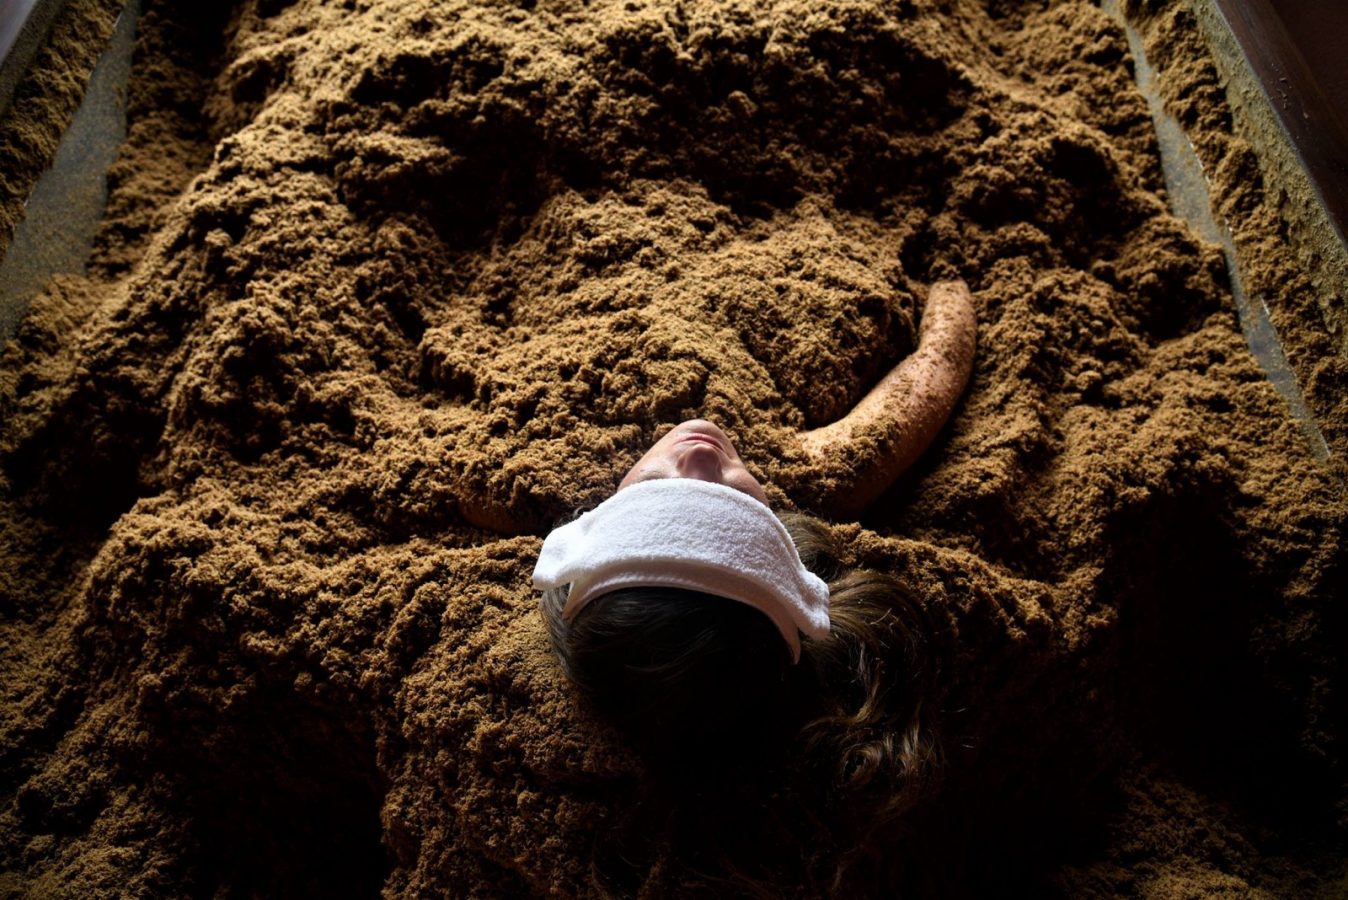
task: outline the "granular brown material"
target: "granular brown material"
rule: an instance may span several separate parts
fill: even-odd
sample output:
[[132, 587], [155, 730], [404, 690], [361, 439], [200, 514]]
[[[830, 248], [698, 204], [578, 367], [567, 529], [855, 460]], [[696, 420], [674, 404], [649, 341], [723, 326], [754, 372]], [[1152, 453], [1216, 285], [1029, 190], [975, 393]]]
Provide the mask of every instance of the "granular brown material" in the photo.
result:
[[50, 31], [28, 71], [16, 82], [14, 93], [0, 123], [0, 256], [4, 253], [18, 223], [23, 217], [24, 205], [38, 178], [54, 159], [61, 136], [79, 104], [99, 53], [110, 37], [122, 0], [70, 0], [53, 20]]
[[[2, 509], [0, 797], [0, 888], [17, 895], [477, 896], [731, 893], [756, 883], [772, 895], [980, 895], [1052, 890], [1078, 895], [1309, 894], [1343, 875], [1344, 771], [1344, 485], [1314, 455], [1240, 339], [1220, 257], [1167, 212], [1154, 140], [1119, 28], [1088, 3], [868, 2], [344, 3], [255, 1], [234, 8], [227, 26], [149, 2], [131, 90], [132, 124], [90, 277], [59, 279], [37, 303], [0, 363]], [[526, 578], [548, 525], [603, 497], [665, 425], [698, 414], [723, 424], [781, 508], [808, 507], [817, 489], [793, 433], [838, 416], [911, 347], [927, 284], [960, 275], [978, 303], [980, 349], [971, 388], [943, 438], [860, 522], [837, 525], [855, 562], [902, 576], [949, 641], [941, 667], [944, 782], [919, 809], [854, 845], [797, 795], [726, 813], [739, 829], [721, 858], [684, 855], [662, 799], [643, 790], [639, 761], [576, 701], [553, 662]], [[1322, 424], [1340, 460], [1348, 431], [1328, 417]]]
[[[1320, 297], [1309, 273], [1300, 268], [1288, 242], [1283, 213], [1301, 215], [1295, 209], [1319, 202], [1315, 198], [1266, 189], [1252, 140], [1233, 131], [1233, 117], [1213, 62], [1205, 52], [1194, 15], [1183, 5], [1152, 4], [1136, 0], [1132, 12], [1145, 33], [1148, 56], [1162, 68], [1161, 86], [1171, 113], [1184, 125], [1203, 164], [1216, 202], [1215, 212], [1232, 230], [1247, 293], [1265, 303], [1311, 411], [1332, 445], [1342, 448], [1348, 439], [1348, 359], [1341, 353], [1342, 335], [1331, 334], [1327, 309], [1343, 305], [1348, 283], [1324, 286]], [[1348, 465], [1342, 452], [1331, 462], [1342, 478], [1348, 478]]]

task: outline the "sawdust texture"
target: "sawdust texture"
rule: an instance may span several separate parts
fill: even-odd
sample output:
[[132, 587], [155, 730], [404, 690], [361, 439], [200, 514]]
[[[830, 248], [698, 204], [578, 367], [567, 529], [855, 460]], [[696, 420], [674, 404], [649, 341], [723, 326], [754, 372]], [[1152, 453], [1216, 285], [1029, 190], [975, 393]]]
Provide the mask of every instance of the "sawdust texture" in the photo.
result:
[[[1221, 256], [1168, 213], [1146, 105], [1134, 89], [1124, 35], [1101, 11], [1083, 2], [544, 2], [519, 4], [254, 0], [218, 19], [148, 2], [133, 73], [130, 128], [90, 276], [54, 281], [0, 358], [0, 710], [0, 892], [22, 896], [477, 896], [736, 893], [756, 885], [769, 896], [1007, 895], [1314, 895], [1344, 878], [1344, 485], [1314, 455], [1240, 339]], [[697, 414], [724, 425], [779, 507], [809, 509], [818, 488], [793, 436], [839, 415], [911, 347], [927, 284], [956, 274], [968, 279], [978, 308], [980, 349], [971, 388], [942, 439], [861, 521], [836, 525], [853, 562], [897, 573], [920, 596], [946, 643], [938, 721], [945, 761], [941, 787], [906, 817], [861, 836], [830, 831], [831, 811], [784, 792], [723, 813], [739, 829], [721, 853], [694, 853], [631, 751], [573, 697], [550, 655], [527, 575], [548, 525], [601, 498], [666, 425]], [[1324, 429], [1341, 460], [1346, 432]], [[678, 798], [706, 811], [718, 797]]]
[[13, 232], [24, 216], [24, 204], [42, 172], [51, 164], [64, 131], [81, 100], [91, 72], [112, 31], [123, 2], [119, 0], [70, 0], [56, 17], [43, 44], [27, 72], [18, 81], [8, 107], [0, 118], [0, 255], [8, 248]]
[[[1142, 28], [1149, 57], [1160, 67], [1162, 89], [1168, 108], [1185, 128], [1204, 167], [1215, 202], [1214, 213], [1231, 229], [1247, 293], [1265, 304], [1316, 422], [1332, 446], [1342, 449], [1348, 441], [1348, 360], [1343, 353], [1343, 336], [1332, 332], [1330, 309], [1343, 306], [1348, 296], [1348, 283], [1316, 285], [1311, 273], [1299, 266], [1295, 249], [1290, 243], [1287, 218], [1302, 215], [1298, 210], [1319, 200], [1268, 187], [1261, 170], [1254, 140], [1241, 133], [1225, 97], [1224, 86], [1208, 53], [1193, 13], [1183, 4], [1161, 4], [1132, 0], [1132, 13]], [[1344, 454], [1340, 451], [1331, 463], [1342, 478], [1348, 478]]]

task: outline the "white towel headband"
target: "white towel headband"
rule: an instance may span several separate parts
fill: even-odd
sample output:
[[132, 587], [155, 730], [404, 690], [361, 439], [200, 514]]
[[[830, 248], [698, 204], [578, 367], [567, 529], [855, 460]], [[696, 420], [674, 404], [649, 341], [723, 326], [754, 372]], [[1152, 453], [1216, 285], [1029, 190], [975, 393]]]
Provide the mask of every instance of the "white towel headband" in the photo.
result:
[[620, 587], [657, 586], [686, 589], [718, 595], [752, 606], [770, 617], [791, 649], [793, 661], [800, 659], [800, 632], [817, 639], [830, 633], [828, 585], [802, 565], [797, 549], [782, 523], [765, 504], [729, 486], [688, 478], [664, 478], [640, 482], [622, 490], [591, 511], [552, 532], [546, 538], [533, 574], [533, 586], [541, 591], [571, 585], [561, 617], [569, 622], [590, 600]]

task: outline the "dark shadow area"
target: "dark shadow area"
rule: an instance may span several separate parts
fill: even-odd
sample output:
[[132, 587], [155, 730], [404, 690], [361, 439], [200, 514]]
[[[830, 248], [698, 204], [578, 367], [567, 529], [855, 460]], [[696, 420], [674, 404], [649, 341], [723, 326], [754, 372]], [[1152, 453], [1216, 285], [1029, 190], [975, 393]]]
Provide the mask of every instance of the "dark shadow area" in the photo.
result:
[[152, 769], [171, 774], [190, 839], [184, 863], [193, 884], [192, 893], [204, 896], [323, 897], [378, 897], [387, 871], [380, 816], [384, 788], [377, 775], [373, 734], [340, 719], [337, 711], [317, 709], [288, 692], [268, 688], [213, 721], [204, 712], [197, 731], [182, 731], [165, 723], [155, 729], [164, 755]]
[[[1231, 502], [1211, 495], [1167, 499], [1146, 509], [1128, 528], [1151, 537], [1143, 558], [1123, 559], [1117, 568], [1131, 584], [1124, 610], [1126, 641], [1117, 684], [1126, 726], [1142, 751], [1199, 793], [1225, 806], [1266, 854], [1296, 854], [1299, 848], [1333, 834], [1337, 789], [1332, 760], [1305, 748], [1306, 698], [1279, 686], [1289, 664], [1260, 651], [1260, 636], [1280, 630], [1288, 613], [1275, 589], [1249, 567], [1248, 554], [1237, 543], [1221, 509]], [[1317, 628], [1315, 620], [1306, 620], [1304, 627]]]

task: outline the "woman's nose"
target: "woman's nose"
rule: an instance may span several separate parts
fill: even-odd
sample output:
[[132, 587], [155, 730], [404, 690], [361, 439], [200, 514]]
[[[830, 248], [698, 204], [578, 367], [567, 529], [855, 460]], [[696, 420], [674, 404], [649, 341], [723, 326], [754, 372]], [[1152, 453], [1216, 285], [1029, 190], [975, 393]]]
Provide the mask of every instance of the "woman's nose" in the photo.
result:
[[722, 481], [722, 455], [714, 448], [706, 444], [692, 444], [677, 458], [676, 467], [680, 476], [718, 483]]

